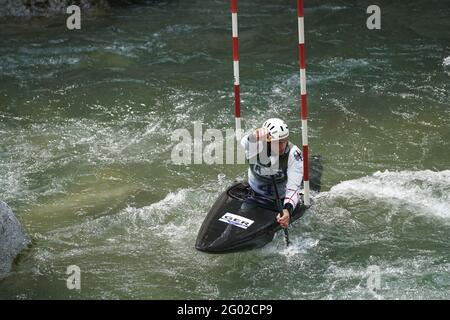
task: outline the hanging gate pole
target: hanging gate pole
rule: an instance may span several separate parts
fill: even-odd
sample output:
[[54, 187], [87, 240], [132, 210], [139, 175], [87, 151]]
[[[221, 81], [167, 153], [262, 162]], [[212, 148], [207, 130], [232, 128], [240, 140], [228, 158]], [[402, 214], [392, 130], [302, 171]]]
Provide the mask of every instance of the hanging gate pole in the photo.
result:
[[[304, 31], [304, 0], [297, 0], [298, 29], [299, 37], [298, 47], [299, 57], [300, 79], [301, 120], [302, 128], [302, 149], [304, 173], [303, 172], [304, 195], [304, 204], [310, 207], [309, 163], [308, 137], [307, 118], [307, 107], [306, 84], [305, 52]], [[233, 55], [234, 85], [235, 117], [235, 125], [236, 139], [240, 141], [241, 126], [240, 109], [240, 90], [239, 67], [238, 34], [237, 3], [237, 0], [231, 0], [232, 21]]]
[[237, 141], [240, 142], [241, 127], [240, 110], [240, 91], [239, 68], [239, 62], [238, 39], [238, 30], [237, 7], [237, 0], [232, 0], [231, 8], [232, 14], [232, 26], [233, 60], [234, 82], [234, 89], [235, 111], [235, 133]]
[[306, 80], [305, 54], [304, 31], [304, 0], [297, 0], [298, 25], [299, 39], [298, 47], [299, 55], [300, 79], [300, 90], [301, 112], [302, 134], [302, 149], [304, 173], [303, 175], [304, 191], [304, 203], [306, 206], [310, 206], [310, 196], [309, 173], [309, 160], [308, 139], [307, 116]]

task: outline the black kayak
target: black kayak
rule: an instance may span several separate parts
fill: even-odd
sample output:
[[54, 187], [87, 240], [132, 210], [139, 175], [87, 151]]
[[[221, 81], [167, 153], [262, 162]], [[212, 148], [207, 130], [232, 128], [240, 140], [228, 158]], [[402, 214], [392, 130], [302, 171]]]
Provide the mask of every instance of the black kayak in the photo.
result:
[[[200, 251], [211, 253], [225, 253], [252, 249], [261, 247], [272, 241], [275, 233], [281, 229], [276, 220], [278, 212], [275, 201], [257, 196], [252, 191], [249, 185], [244, 182], [236, 182], [221, 194], [212, 207], [206, 217], [199, 231], [195, 246]], [[322, 165], [320, 156], [312, 156], [310, 159], [310, 189], [319, 192], [321, 184]], [[306, 209], [305, 205], [299, 204], [294, 211], [292, 217], [292, 222], [300, 218], [304, 213]]]

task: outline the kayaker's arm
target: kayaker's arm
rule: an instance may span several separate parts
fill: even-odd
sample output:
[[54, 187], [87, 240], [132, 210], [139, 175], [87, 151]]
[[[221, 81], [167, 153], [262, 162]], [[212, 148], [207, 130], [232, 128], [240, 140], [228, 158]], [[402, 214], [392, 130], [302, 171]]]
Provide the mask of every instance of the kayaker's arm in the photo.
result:
[[291, 215], [294, 209], [297, 205], [300, 198], [299, 195], [303, 174], [303, 164], [301, 152], [297, 146], [294, 146], [290, 151], [289, 155], [287, 172], [287, 176], [286, 193], [284, 201], [284, 208], [288, 210]]
[[[258, 153], [258, 151], [263, 150], [263, 141], [262, 137], [268, 133], [264, 131], [261, 130], [263, 129], [256, 129], [255, 131], [250, 133], [243, 136], [241, 140], [241, 146], [244, 148], [245, 152], [246, 159], [250, 159], [256, 157]], [[255, 144], [257, 143], [258, 145]]]

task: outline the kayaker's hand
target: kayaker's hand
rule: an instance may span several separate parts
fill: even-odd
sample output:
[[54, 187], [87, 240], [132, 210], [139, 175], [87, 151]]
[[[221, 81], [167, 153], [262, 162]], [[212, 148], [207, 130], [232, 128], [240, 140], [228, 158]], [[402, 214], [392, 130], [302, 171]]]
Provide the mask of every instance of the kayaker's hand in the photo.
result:
[[269, 132], [267, 128], [258, 128], [257, 130], [256, 128], [254, 135], [255, 133], [256, 141], [270, 141]]
[[289, 211], [287, 209], [283, 209], [283, 215], [281, 218], [279, 213], [277, 216], [277, 221], [283, 229], [284, 228], [288, 228], [290, 220], [290, 218]]

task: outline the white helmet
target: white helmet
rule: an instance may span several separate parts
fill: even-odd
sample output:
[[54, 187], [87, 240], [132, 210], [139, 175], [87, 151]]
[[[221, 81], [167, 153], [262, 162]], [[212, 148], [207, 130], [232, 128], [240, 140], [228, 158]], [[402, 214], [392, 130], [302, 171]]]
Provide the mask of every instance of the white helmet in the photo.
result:
[[278, 118], [271, 118], [264, 122], [263, 127], [268, 129], [270, 137], [271, 137], [271, 141], [276, 141], [284, 139], [288, 137], [289, 135], [289, 130], [287, 124], [282, 120]]

